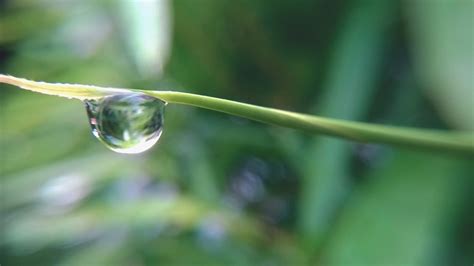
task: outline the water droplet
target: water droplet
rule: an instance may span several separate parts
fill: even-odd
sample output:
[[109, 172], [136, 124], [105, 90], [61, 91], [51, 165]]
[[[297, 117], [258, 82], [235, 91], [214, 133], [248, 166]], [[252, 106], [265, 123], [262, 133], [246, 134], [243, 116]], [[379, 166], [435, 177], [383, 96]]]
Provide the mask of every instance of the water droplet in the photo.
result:
[[153, 97], [139, 93], [132, 93], [128, 94], [120, 94], [112, 96], [108, 96], [98, 100], [86, 100], [85, 103], [87, 112], [93, 135], [96, 137], [109, 148], [115, 152], [132, 154], [144, 152], [150, 148], [157, 142], [161, 135], [163, 127], [163, 114], [166, 103]]

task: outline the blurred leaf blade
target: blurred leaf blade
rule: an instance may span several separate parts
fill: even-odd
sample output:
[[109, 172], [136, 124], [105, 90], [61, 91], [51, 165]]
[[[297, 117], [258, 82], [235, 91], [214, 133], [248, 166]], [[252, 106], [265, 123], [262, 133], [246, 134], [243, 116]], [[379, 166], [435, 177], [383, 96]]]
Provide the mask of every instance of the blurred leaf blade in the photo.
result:
[[407, 4], [406, 8], [411, 24], [411, 30], [415, 55], [417, 71], [425, 85], [424, 88], [433, 101], [445, 120], [456, 128], [474, 130], [474, 112], [472, 107], [474, 100], [474, 74], [474, 31], [472, 25], [474, 25], [474, 1], [434, 1], [427, 4], [423, 1], [418, 0]]
[[467, 161], [447, 159], [440, 156], [419, 154], [405, 151], [401, 151], [394, 155], [393, 159], [382, 168], [374, 172], [370, 183], [358, 190], [338, 221], [336, 230], [332, 236], [328, 247], [323, 251], [322, 260], [324, 264], [340, 264], [351, 263], [355, 265], [376, 264], [431, 265], [436, 264], [443, 265], [447, 262], [440, 261], [444, 255], [438, 253], [439, 244], [447, 240], [440, 233], [445, 223], [450, 223], [450, 209], [456, 199], [451, 196], [459, 189], [459, 181], [463, 179], [466, 172], [458, 169], [466, 166]]
[[171, 5], [170, 1], [166, 0], [132, 1], [120, 0], [118, 6], [121, 20], [121, 24], [124, 29], [122, 37], [127, 45], [129, 52], [137, 68], [137, 72], [145, 77], [150, 77], [156, 75], [161, 76], [165, 65], [170, 55], [172, 34], [172, 20]]
[[[368, 1], [356, 1], [342, 25], [340, 35], [336, 42], [322, 96], [314, 107], [314, 112], [325, 116], [350, 120], [360, 120], [364, 118], [376, 87], [376, 80], [378, 76], [383, 54], [386, 47], [387, 33], [393, 19], [395, 9], [393, 1], [369, 1], [370, 5], [365, 3]], [[330, 232], [330, 227], [344, 201], [351, 189], [350, 178], [351, 143], [344, 142], [336, 139], [318, 138], [310, 142], [307, 154], [308, 159], [303, 166], [305, 184], [301, 199], [300, 226], [299, 230], [310, 246], [320, 245], [326, 232]]]

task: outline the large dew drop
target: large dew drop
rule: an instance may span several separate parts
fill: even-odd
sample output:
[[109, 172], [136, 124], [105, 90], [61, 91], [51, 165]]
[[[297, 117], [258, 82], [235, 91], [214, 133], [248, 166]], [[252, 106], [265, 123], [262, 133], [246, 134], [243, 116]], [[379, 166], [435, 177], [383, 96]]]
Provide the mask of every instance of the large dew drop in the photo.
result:
[[163, 127], [163, 114], [166, 103], [150, 96], [139, 93], [129, 93], [110, 96], [97, 100], [89, 100], [85, 101], [86, 108], [93, 135], [95, 136], [110, 149], [116, 152], [132, 154], [144, 152], [150, 148], [157, 142], [161, 135]]

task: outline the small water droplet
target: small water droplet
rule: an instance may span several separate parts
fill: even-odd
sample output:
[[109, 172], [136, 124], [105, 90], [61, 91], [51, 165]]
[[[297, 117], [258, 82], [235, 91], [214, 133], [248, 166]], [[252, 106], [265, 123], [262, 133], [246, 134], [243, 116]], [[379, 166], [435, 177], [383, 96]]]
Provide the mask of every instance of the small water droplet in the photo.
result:
[[163, 127], [163, 114], [166, 103], [153, 97], [139, 93], [131, 93], [108, 96], [98, 100], [85, 100], [86, 109], [93, 135], [96, 137], [109, 148], [115, 152], [132, 154], [144, 152], [150, 148], [157, 142], [161, 135]]

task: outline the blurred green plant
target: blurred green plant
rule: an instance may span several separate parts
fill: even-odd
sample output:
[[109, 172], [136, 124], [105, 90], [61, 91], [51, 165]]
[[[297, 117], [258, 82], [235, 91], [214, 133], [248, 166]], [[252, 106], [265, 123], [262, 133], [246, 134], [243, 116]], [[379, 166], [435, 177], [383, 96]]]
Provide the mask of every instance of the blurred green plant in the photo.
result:
[[[136, 156], [126, 156], [108, 151], [92, 137], [82, 102], [24, 92], [0, 83], [0, 265], [225, 265], [470, 265], [474, 259], [474, 186], [472, 157], [436, 150], [405, 149], [395, 145], [375, 145], [272, 126], [176, 104], [169, 104], [166, 111], [168, 125], [157, 148]], [[213, 0], [146, 1], [76, 0], [60, 1], [0, 0], [0, 72], [40, 80], [136, 88], [172, 89], [338, 119], [408, 127], [431, 128], [447, 133], [473, 129], [473, 39], [472, 23], [474, 2], [467, 0], [442, 1], [314, 0], [231, 1]], [[187, 95], [191, 104], [199, 99]]]

